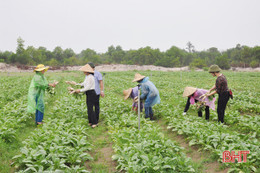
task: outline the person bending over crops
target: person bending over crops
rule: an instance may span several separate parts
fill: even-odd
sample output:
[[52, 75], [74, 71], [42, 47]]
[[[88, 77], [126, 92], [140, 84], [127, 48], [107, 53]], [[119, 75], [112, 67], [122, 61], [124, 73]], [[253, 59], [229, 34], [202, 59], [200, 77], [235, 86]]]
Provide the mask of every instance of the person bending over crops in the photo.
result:
[[209, 100], [209, 98], [205, 98], [201, 97], [206, 93], [209, 91], [208, 90], [193, 88], [195, 87], [186, 87], [184, 90], [183, 97], [188, 97], [186, 105], [184, 110], [183, 115], [186, 115], [186, 113], [188, 110], [190, 106], [190, 104], [194, 104], [197, 103], [198, 115], [200, 117], [202, 117], [202, 111], [205, 107], [205, 114], [206, 112], [205, 119], [208, 120], [209, 120], [210, 113], [209, 108], [210, 108], [213, 110], [215, 110], [215, 98], [212, 98], [212, 100]]
[[[211, 96], [217, 93], [219, 95], [218, 102], [217, 112], [218, 114], [218, 121], [224, 123], [224, 116], [227, 103], [229, 99], [229, 97], [233, 98], [231, 90], [228, 89], [228, 85], [226, 77], [222, 74], [220, 72], [221, 70], [218, 65], [211, 65], [209, 69], [209, 73], [211, 73], [213, 77], [217, 77], [215, 85], [209, 90], [209, 93], [207, 93], [206, 92], [205, 97], [207, 97]], [[212, 91], [214, 92], [211, 92]]]
[[94, 103], [95, 109], [95, 113], [97, 118], [97, 122], [99, 121], [100, 105], [99, 98], [100, 100], [100, 94], [102, 98], [103, 97], [105, 96], [104, 93], [104, 87], [103, 82], [102, 75], [99, 71], [95, 70], [95, 66], [92, 62], [88, 63], [94, 71], [95, 85], [95, 91], [97, 95], [95, 105]]
[[29, 113], [35, 113], [35, 117], [36, 125], [42, 124], [44, 122], [42, 122], [44, 114], [44, 101], [45, 89], [47, 89], [49, 87], [55, 87], [57, 83], [57, 82], [52, 83], [49, 84], [47, 80], [44, 75], [44, 74], [48, 69], [50, 67], [46, 67], [42, 64], [39, 64], [34, 70], [35, 74], [32, 80], [29, 88], [28, 97], [28, 105], [27, 109]]
[[[125, 97], [124, 98], [125, 100], [130, 97], [133, 101], [132, 108], [132, 110], [136, 112], [137, 114], [138, 110], [138, 100], [133, 99], [136, 98], [138, 95], [138, 86], [135, 86], [137, 87], [126, 89], [128, 90], [124, 90], [123, 93]], [[140, 105], [140, 111], [142, 111], [143, 107], [143, 103], [141, 100]]]
[[75, 90], [76, 93], [85, 92], [86, 92], [86, 100], [88, 112], [88, 117], [89, 125], [93, 127], [91, 128], [95, 128], [97, 125], [97, 118], [95, 113], [93, 109], [94, 105], [96, 104], [97, 96], [95, 90], [95, 86], [94, 71], [89, 64], [86, 64], [86, 65], [80, 68], [79, 70], [84, 72], [84, 73], [86, 76], [84, 82], [80, 85], [83, 86], [83, 89], [79, 89]]
[[[150, 80], [149, 82], [149, 77], [144, 76], [136, 72], [134, 80], [131, 82], [136, 82], [140, 83], [141, 89], [141, 94], [140, 99], [145, 100], [145, 105], [144, 103], [145, 111], [145, 118], [149, 118], [152, 120], [154, 119], [153, 114], [152, 106], [153, 106], [160, 103], [160, 99], [159, 92], [155, 86]], [[138, 99], [138, 95], [135, 99], [136, 100]]]

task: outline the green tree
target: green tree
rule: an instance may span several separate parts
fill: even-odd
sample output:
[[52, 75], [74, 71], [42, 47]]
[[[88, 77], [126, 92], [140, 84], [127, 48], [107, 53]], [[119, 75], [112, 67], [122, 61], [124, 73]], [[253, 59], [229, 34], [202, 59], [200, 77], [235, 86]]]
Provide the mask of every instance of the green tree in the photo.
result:
[[58, 62], [63, 63], [64, 59], [63, 53], [63, 49], [61, 47], [57, 46], [57, 48], [56, 46], [52, 53], [53, 54], [53, 58], [57, 60]]
[[195, 67], [200, 68], [207, 67], [207, 65], [205, 61], [206, 60], [204, 60], [200, 58], [198, 58], [194, 59], [190, 64], [190, 67]]
[[88, 49], [81, 51], [80, 55], [79, 56], [79, 57], [81, 60], [83, 64], [85, 64], [89, 62], [93, 62], [93, 63], [97, 64], [101, 63], [101, 60], [100, 55], [99, 55], [93, 50], [88, 48]]
[[216, 57], [215, 62], [220, 68], [225, 69], [229, 69], [230, 68], [229, 59], [227, 55], [228, 54], [223, 54], [222, 56]]

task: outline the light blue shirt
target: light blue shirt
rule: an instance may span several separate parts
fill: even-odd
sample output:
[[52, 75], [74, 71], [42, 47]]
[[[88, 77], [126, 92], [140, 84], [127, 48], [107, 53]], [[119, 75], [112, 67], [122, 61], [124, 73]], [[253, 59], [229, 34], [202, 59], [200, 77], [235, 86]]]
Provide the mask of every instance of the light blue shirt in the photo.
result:
[[102, 80], [102, 74], [98, 71], [95, 70], [94, 72], [95, 84], [95, 91], [97, 95], [100, 95], [100, 80]]

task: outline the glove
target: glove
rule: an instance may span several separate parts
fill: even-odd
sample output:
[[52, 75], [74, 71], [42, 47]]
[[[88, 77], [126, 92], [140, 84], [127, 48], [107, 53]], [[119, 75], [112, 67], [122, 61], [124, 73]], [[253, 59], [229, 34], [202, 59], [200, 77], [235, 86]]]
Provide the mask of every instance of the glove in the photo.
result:
[[186, 115], [186, 112], [183, 112], [183, 115]]
[[134, 99], [134, 102], [138, 102], [139, 99], [137, 95]]

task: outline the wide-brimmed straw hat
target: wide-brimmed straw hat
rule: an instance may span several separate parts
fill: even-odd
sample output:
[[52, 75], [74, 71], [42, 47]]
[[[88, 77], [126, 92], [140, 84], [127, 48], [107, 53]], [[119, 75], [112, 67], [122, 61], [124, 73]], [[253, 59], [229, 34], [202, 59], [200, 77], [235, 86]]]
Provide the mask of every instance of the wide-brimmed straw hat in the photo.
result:
[[143, 79], [147, 76], [144, 76], [138, 73], [136, 73], [133, 81], [131, 82], [135, 82]]
[[217, 65], [211, 65], [209, 69], [209, 73], [220, 72], [222, 69]]
[[192, 95], [197, 89], [198, 88], [190, 87], [185, 87], [183, 94], [183, 97], [186, 97]]
[[128, 99], [132, 91], [132, 88], [130, 88], [126, 90], [123, 90], [124, 98], [126, 101], [127, 97]]
[[85, 72], [92, 73], [94, 73], [94, 71], [89, 64], [87, 64], [83, 66], [78, 70]]
[[50, 68], [47, 66], [42, 65], [44, 64], [41, 64], [37, 65], [38, 66], [34, 69], [34, 73], [36, 71], [42, 71], [45, 70], [46, 71]]

